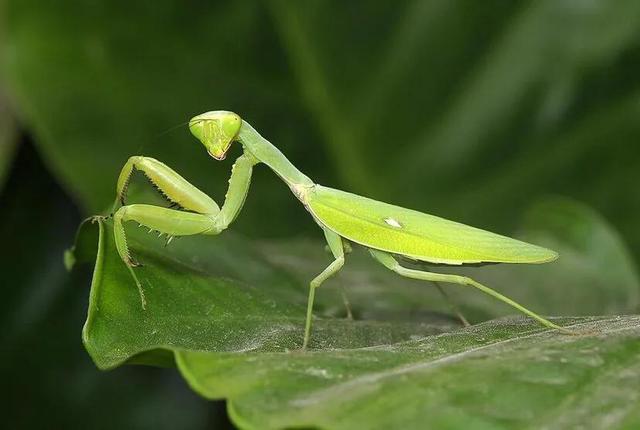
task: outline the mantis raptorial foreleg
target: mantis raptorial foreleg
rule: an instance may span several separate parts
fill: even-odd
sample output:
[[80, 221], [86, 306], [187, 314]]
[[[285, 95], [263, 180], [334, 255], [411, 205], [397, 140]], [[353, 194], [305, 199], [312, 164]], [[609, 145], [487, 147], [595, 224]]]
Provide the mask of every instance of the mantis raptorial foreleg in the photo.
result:
[[124, 205], [129, 182], [135, 169], [141, 171], [150, 182], [172, 203], [182, 208], [198, 213], [216, 215], [220, 210], [214, 200], [193, 185], [172, 169], [163, 163], [150, 157], [140, 156], [131, 156], [122, 169], [117, 182], [117, 195], [113, 211], [117, 209], [118, 205]]
[[342, 238], [333, 231], [323, 228], [326, 240], [335, 260], [310, 282], [307, 311], [306, 317], [305, 330], [303, 345], [303, 350], [307, 346], [310, 336], [312, 321], [312, 314], [315, 295], [315, 291], [322, 283], [341, 269], [344, 264], [344, 247]]
[[373, 257], [387, 268], [403, 276], [414, 279], [435, 282], [453, 283], [455, 284], [474, 287], [515, 308], [538, 321], [545, 326], [563, 331], [572, 334], [574, 333], [555, 324], [496, 291], [466, 276], [447, 274], [442, 274], [406, 268], [402, 266], [391, 254], [379, 250], [369, 249], [370, 252]]
[[142, 287], [132, 267], [140, 265], [131, 256], [127, 243], [124, 222], [135, 221], [144, 226], [170, 237], [201, 234], [216, 235], [228, 227], [238, 215], [246, 198], [251, 179], [252, 169], [256, 161], [254, 157], [245, 153], [237, 159], [233, 166], [228, 189], [222, 209], [209, 197], [189, 183], [166, 165], [148, 157], [131, 157], [122, 170], [118, 184], [118, 197], [116, 203], [124, 201], [128, 180], [134, 169], [142, 170], [152, 182], [168, 199], [193, 212], [188, 212], [144, 204], [134, 204], [120, 207], [114, 214], [114, 231], [116, 246], [120, 256], [129, 269], [139, 290], [143, 307], [145, 307], [145, 299]]
[[216, 225], [221, 231], [225, 229], [234, 221], [244, 205], [250, 184], [253, 166], [259, 161], [250, 154], [246, 152], [239, 157], [233, 165], [228, 188], [223, 205], [216, 219]]

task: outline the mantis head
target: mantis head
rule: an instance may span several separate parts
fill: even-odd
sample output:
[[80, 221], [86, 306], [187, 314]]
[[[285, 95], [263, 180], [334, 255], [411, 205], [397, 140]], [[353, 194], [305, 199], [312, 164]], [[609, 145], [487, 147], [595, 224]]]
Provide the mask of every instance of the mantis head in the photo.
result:
[[189, 121], [189, 128], [191, 132], [205, 147], [210, 155], [217, 160], [223, 160], [231, 144], [237, 136], [242, 122], [241, 118], [235, 113], [226, 111], [210, 111], [194, 117]]

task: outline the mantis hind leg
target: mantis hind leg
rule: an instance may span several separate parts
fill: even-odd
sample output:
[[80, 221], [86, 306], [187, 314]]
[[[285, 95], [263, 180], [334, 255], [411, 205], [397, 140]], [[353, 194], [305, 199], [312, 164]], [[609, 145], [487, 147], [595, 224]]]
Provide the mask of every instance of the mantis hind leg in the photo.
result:
[[344, 245], [341, 237], [333, 231], [323, 228], [326, 240], [335, 259], [332, 263], [328, 266], [317, 276], [310, 282], [307, 310], [306, 316], [304, 340], [302, 349], [306, 349], [310, 338], [313, 314], [313, 307], [315, 295], [315, 290], [325, 281], [340, 270], [344, 264]]
[[127, 242], [124, 223], [128, 221], [135, 221], [151, 230], [155, 230], [170, 237], [200, 234], [216, 231], [215, 222], [211, 216], [188, 212], [179, 211], [151, 205], [141, 204], [132, 204], [134, 205], [122, 206], [114, 215], [114, 234], [117, 251], [129, 270], [135, 282], [140, 294], [142, 308], [146, 308], [146, 302], [142, 286], [133, 268], [140, 265], [137, 261], [132, 258]]
[[124, 206], [128, 187], [132, 174], [137, 170], [142, 172], [152, 185], [158, 189], [164, 197], [174, 205], [194, 212], [213, 215], [217, 214], [220, 210], [216, 202], [203, 192], [193, 185], [172, 169], [163, 163], [151, 157], [139, 156], [131, 156], [122, 168], [117, 184], [117, 196], [114, 204], [113, 213], [119, 205]]
[[392, 255], [382, 251], [370, 249], [370, 252], [375, 259], [389, 269], [405, 277], [420, 280], [425, 280], [433, 282], [442, 282], [474, 287], [491, 296], [515, 308], [521, 312], [536, 320], [546, 327], [552, 328], [570, 334], [575, 334], [572, 331], [562, 327], [548, 320], [511, 299], [484, 285], [468, 277], [449, 274], [442, 274], [406, 268], [402, 266]]

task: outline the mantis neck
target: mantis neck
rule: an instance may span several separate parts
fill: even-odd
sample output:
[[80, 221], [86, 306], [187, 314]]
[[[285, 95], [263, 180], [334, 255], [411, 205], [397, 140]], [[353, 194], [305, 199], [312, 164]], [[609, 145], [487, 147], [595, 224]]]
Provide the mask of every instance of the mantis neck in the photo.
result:
[[313, 181], [297, 169], [285, 156], [281, 151], [268, 141], [261, 136], [253, 127], [243, 120], [238, 136], [238, 140], [243, 146], [243, 148], [261, 162], [265, 164], [269, 167], [297, 194], [296, 190], [303, 188], [310, 187], [314, 185]]

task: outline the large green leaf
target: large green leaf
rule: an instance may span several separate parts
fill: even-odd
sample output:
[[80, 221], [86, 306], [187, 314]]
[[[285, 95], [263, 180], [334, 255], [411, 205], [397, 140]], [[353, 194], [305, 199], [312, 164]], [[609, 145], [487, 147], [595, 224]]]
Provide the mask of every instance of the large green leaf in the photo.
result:
[[[398, 312], [412, 296], [396, 285], [387, 285], [386, 294], [379, 294], [383, 286], [369, 288], [365, 297], [349, 287], [358, 298], [357, 309], [395, 295], [400, 296], [381, 312], [361, 313], [355, 322], [335, 315], [329, 300], [340, 301], [330, 285], [321, 291], [311, 346], [309, 351], [300, 351], [306, 288], [286, 264], [287, 253], [277, 252], [282, 246], [267, 246], [269, 258], [239, 237], [187, 238], [163, 251], [154, 244], [154, 238], [139, 230], [132, 231], [132, 248], [145, 267], [138, 269], [146, 292], [147, 308], [143, 310], [134, 283], [114, 248], [110, 222], [99, 221], [97, 253], [87, 321], [83, 333], [84, 344], [97, 366], [107, 370], [128, 362], [177, 367], [192, 388], [209, 399], [227, 398], [229, 411], [236, 425], [248, 428], [275, 428], [309, 426], [328, 428], [386, 428], [402, 424], [408, 428], [420, 428], [427, 419], [439, 427], [466, 425], [472, 428], [510, 428], [528, 425], [619, 427], [639, 424], [637, 385], [640, 380], [640, 316], [564, 318], [556, 320], [583, 333], [577, 337], [546, 330], [524, 318], [490, 321], [463, 330], [447, 319], [428, 313], [412, 314], [410, 318], [386, 318], [390, 310]], [[75, 255], [90, 260], [96, 237], [87, 226], [81, 230]], [[375, 277], [359, 284], [376, 283]], [[352, 271], [351, 277], [363, 276]]]

